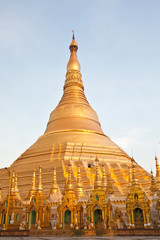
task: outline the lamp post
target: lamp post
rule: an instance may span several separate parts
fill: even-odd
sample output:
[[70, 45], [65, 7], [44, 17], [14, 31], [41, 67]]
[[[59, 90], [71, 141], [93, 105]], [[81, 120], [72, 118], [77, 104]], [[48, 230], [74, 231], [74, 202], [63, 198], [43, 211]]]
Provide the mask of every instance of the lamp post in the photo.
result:
[[11, 183], [11, 179], [12, 175], [10, 170], [6, 167], [4, 168], [8, 171], [9, 177], [9, 190], [8, 195], [7, 208], [6, 216], [5, 223], [5, 229], [7, 230], [8, 219], [9, 209], [9, 205], [10, 195]]

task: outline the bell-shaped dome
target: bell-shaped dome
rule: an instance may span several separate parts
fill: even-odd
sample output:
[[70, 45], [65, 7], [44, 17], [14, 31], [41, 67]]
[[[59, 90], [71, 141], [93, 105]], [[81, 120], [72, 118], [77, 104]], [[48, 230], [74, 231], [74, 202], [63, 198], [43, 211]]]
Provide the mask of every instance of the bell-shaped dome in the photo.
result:
[[81, 76], [80, 69], [80, 65], [76, 53], [78, 49], [78, 45], [75, 41], [74, 34], [73, 35], [72, 42], [69, 47], [71, 53], [69, 61], [67, 65], [67, 69], [66, 78], [64, 86], [64, 92], [62, 97], [58, 105], [51, 114], [47, 127], [46, 132], [47, 133], [55, 131], [71, 129], [89, 130], [91, 131], [103, 133], [96, 113], [91, 107], [88, 102], [84, 93], [84, 88]]

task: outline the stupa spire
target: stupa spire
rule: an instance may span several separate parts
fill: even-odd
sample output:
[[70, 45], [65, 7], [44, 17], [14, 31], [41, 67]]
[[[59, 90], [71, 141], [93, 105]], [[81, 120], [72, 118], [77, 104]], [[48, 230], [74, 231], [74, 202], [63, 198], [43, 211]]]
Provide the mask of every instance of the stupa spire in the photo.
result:
[[157, 156], [155, 156], [156, 166], [156, 180], [160, 180], [160, 169]]
[[68, 172], [68, 179], [67, 186], [67, 190], [73, 190], [72, 182], [71, 171], [71, 165], [69, 162], [68, 167], [69, 167]]
[[107, 180], [107, 191], [106, 192], [110, 195], [111, 193], [112, 195], [114, 191], [111, 179], [111, 175], [108, 169]]
[[18, 187], [18, 176], [16, 172], [15, 175], [15, 194], [17, 197], [17, 198], [21, 200], [21, 199]]
[[76, 54], [78, 49], [78, 45], [75, 40], [74, 34], [74, 30], [73, 33], [72, 41], [69, 47], [71, 53], [69, 61], [67, 65], [67, 71], [74, 70], [80, 71], [80, 66], [79, 62], [77, 58], [77, 55]]
[[35, 169], [33, 171], [32, 184], [31, 190], [34, 191], [36, 190], [36, 182]]
[[12, 172], [11, 184], [11, 188], [10, 192], [12, 195], [15, 194], [15, 171]]
[[39, 180], [37, 192], [42, 192], [42, 169], [40, 165], [39, 170]]
[[36, 192], [36, 181], [35, 168], [33, 171], [32, 181], [31, 190], [30, 190], [25, 198], [27, 200], [31, 201], [31, 200], [34, 196]]
[[128, 178], [129, 176], [128, 181], [128, 188], [130, 188], [132, 184], [132, 163], [130, 164], [129, 162], [128, 168], [129, 174]]
[[105, 191], [107, 190], [107, 181], [106, 172], [104, 164], [102, 167], [102, 184]]
[[0, 187], [0, 203], [4, 202], [3, 201], [2, 193], [2, 189]]
[[53, 181], [51, 191], [51, 193], [56, 193], [58, 189], [57, 183], [56, 172], [56, 167], [54, 167], [53, 174]]
[[155, 181], [152, 170], [151, 171], [151, 185], [150, 189], [152, 192], [156, 192], [157, 190]]
[[60, 202], [62, 198], [62, 195], [59, 188], [57, 184], [56, 169], [56, 167], [54, 167], [53, 172], [53, 179], [52, 186], [47, 197], [47, 199], [48, 199], [50, 203]]
[[95, 178], [94, 187], [96, 189], [100, 187], [102, 187], [102, 183], [99, 171], [99, 162], [98, 158], [95, 159], [96, 163], [96, 174]]
[[17, 172], [15, 175], [15, 193], [18, 193], [19, 192], [18, 189], [17, 176]]
[[77, 171], [77, 184], [76, 191], [78, 198], [85, 196], [84, 191], [84, 189], [81, 182], [81, 177], [80, 166], [78, 166]]
[[135, 166], [134, 159], [132, 156], [132, 186], [138, 186], [139, 184], [139, 182], [136, 176], [135, 170]]

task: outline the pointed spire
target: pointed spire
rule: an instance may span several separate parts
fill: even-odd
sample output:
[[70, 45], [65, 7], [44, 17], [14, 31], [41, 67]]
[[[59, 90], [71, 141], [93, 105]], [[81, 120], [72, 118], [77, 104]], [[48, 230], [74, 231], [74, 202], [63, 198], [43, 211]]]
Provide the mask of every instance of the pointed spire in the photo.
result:
[[132, 163], [128, 165], [129, 177], [128, 184], [128, 188], [129, 190], [132, 184]]
[[157, 182], [158, 179], [159, 181], [160, 179], [160, 169], [157, 156], [155, 156], [156, 166], [156, 178], [155, 176]]
[[69, 47], [71, 54], [70, 59], [67, 65], [67, 71], [74, 70], [80, 71], [80, 65], [78, 61], [76, 53], [78, 49], [78, 45], [75, 41], [74, 33], [73, 31], [73, 36], [72, 41]]
[[11, 186], [10, 193], [13, 195], [15, 192], [15, 171], [13, 171], [12, 174], [11, 182]]
[[107, 191], [105, 191], [109, 194], [113, 194], [114, 190], [113, 191], [113, 186], [111, 180], [111, 176], [110, 172], [108, 172], [107, 177]]
[[35, 196], [36, 190], [36, 181], [35, 168], [33, 171], [32, 181], [32, 185], [30, 190], [25, 198], [27, 200], [31, 201], [31, 199]]
[[15, 195], [19, 198], [17, 199], [21, 199], [19, 192], [18, 186], [17, 173], [15, 173]]
[[47, 199], [48, 199], [50, 203], [60, 203], [62, 199], [62, 193], [61, 193], [59, 188], [57, 184], [56, 171], [56, 167], [54, 167], [53, 173], [53, 177], [52, 188], [51, 188], [47, 197]]
[[78, 166], [77, 173], [77, 186], [81, 186], [81, 177], [80, 170], [80, 166]]
[[69, 190], [73, 190], [72, 182], [71, 173], [71, 165], [69, 162], [68, 166], [69, 168], [68, 172], [68, 176], [67, 189]]
[[56, 167], [54, 167], [53, 174], [53, 181], [51, 191], [51, 193], [56, 193], [58, 189], [57, 183], [56, 172]]
[[107, 190], [107, 181], [106, 172], [104, 164], [102, 167], [102, 184], [105, 191]]
[[134, 161], [135, 163], [133, 156], [132, 158], [132, 186], [139, 186], [139, 182], [136, 176], [135, 169], [135, 165]]
[[0, 188], [0, 203], [4, 202], [3, 201], [2, 194], [2, 188]]
[[31, 190], [34, 191], [36, 191], [36, 182], [35, 169], [33, 171], [32, 184]]
[[71, 51], [76, 51], [76, 53], [78, 49], [78, 45], [75, 41], [74, 31], [71, 32], [73, 32], [72, 41], [69, 47], [70, 51], [73, 52]]
[[96, 189], [102, 187], [102, 182], [100, 177], [99, 168], [99, 161], [97, 157], [96, 158], [95, 160], [96, 164], [96, 174], [95, 178], [94, 187]]
[[85, 196], [84, 189], [81, 182], [81, 179], [80, 166], [78, 166], [77, 173], [77, 184], [76, 191], [78, 198], [83, 197]]
[[18, 194], [19, 193], [17, 179], [17, 172], [15, 175], [15, 193]]
[[39, 170], [39, 180], [37, 192], [40, 192], [38, 193], [42, 192], [42, 169], [40, 165]]
[[64, 196], [66, 191], [67, 190], [68, 180], [68, 175], [65, 179], [65, 183], [63, 192], [62, 193]]
[[150, 189], [152, 192], [156, 192], [156, 190], [157, 190], [155, 181], [152, 170], [151, 171], [151, 185]]

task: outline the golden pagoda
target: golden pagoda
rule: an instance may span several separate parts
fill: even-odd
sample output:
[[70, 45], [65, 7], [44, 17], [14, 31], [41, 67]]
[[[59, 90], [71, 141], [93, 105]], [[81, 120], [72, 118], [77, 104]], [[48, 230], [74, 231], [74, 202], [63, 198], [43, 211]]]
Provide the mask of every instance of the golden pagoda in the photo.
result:
[[[43, 179], [44, 193], [47, 194], [51, 188], [52, 182], [52, 168], [56, 166], [58, 178], [57, 181], [61, 191], [63, 192], [65, 184], [65, 170], [69, 162], [71, 163], [72, 169], [77, 169], [78, 165], [80, 166], [83, 173], [81, 181], [86, 192], [90, 192], [93, 188], [94, 169], [93, 164], [97, 154], [98, 154], [100, 168], [105, 167], [108, 173], [110, 174], [115, 196], [123, 196], [127, 194], [128, 178], [128, 166], [131, 160], [129, 156], [106, 135], [103, 133], [97, 114], [90, 105], [87, 100], [84, 91], [84, 87], [80, 70], [80, 66], [77, 55], [78, 46], [73, 33], [73, 39], [69, 47], [71, 54], [67, 67], [66, 78], [63, 89], [63, 95], [57, 107], [51, 112], [45, 133], [16, 160], [12, 164], [9, 169], [16, 171], [20, 180], [19, 191], [23, 199], [30, 190], [30, 184], [32, 177], [33, 169], [37, 169], [41, 165], [43, 169]], [[136, 170], [143, 188], [146, 192], [150, 192], [149, 180], [150, 176], [145, 170], [138, 165], [136, 165]], [[1, 186], [3, 189], [3, 196], [6, 196], [8, 191], [9, 177], [6, 169], [0, 169]], [[76, 186], [76, 174], [73, 177], [73, 185]]]
[[[1, 227], [5, 222], [5, 214], [11, 215], [12, 205], [16, 206], [11, 203], [10, 207], [5, 206], [7, 199], [13, 198], [15, 202], [19, 204], [16, 209], [17, 219], [16, 226], [21, 223], [26, 229], [57, 228], [85, 228], [88, 226], [92, 228], [114, 228], [114, 220], [116, 226], [124, 226], [128, 223], [132, 227], [135, 222], [133, 216], [136, 204], [139, 204], [139, 208], [143, 213], [143, 225], [148, 227], [151, 226], [150, 202], [149, 198], [152, 194], [154, 179], [150, 180], [150, 174], [147, 172], [134, 161], [130, 157], [103, 132], [97, 115], [86, 99], [79, 62], [77, 56], [78, 46], [73, 33], [73, 38], [69, 47], [70, 51], [70, 57], [67, 67], [66, 77], [63, 89], [63, 95], [57, 106], [51, 113], [46, 130], [31, 147], [30, 147], [18, 158], [13, 163], [8, 170], [13, 173], [10, 179], [7, 169], [0, 169], [0, 185], [2, 192], [0, 190], [0, 221]], [[157, 171], [155, 182], [160, 184], [160, 171], [157, 159], [156, 164]], [[39, 180], [36, 187], [36, 176]], [[22, 208], [27, 210], [23, 213]], [[128, 219], [126, 213], [131, 217]], [[146, 206], [147, 210], [143, 210]]]

